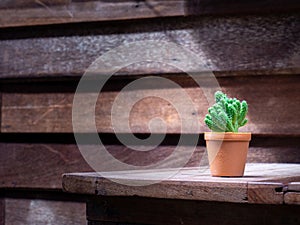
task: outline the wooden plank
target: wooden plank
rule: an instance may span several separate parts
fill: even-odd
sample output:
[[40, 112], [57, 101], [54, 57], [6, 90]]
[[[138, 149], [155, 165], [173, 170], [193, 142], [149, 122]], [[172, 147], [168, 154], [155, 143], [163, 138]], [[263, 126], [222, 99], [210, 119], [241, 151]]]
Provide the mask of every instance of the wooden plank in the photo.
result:
[[38, 224], [61, 225], [86, 224], [85, 203], [70, 202], [54, 201], [34, 199], [14, 199], [6, 198], [6, 213], [5, 224], [23, 225], [26, 224]]
[[[258, 204], [283, 204], [283, 196], [284, 194], [282, 190], [284, 184], [280, 183], [260, 182], [249, 182], [248, 185], [248, 201], [249, 203]], [[280, 191], [275, 191], [278, 190]]]
[[298, 192], [288, 192], [284, 194], [284, 202], [285, 204], [300, 205], [300, 193]]
[[5, 225], [5, 199], [1, 197], [0, 200], [0, 225]]
[[59, 189], [61, 188], [61, 175], [66, 172], [83, 171], [93, 171], [84, 160], [76, 146], [72, 145], [54, 144], [18, 144], [0, 143], [0, 175], [1, 179], [0, 183], [0, 187], [19, 188], [23, 187], [34, 188]]
[[[291, 76], [266, 76], [226, 77], [218, 78], [219, 83], [223, 90], [230, 96], [248, 100], [249, 106], [249, 122], [246, 126], [241, 128], [240, 131], [249, 131], [255, 134], [275, 134], [296, 135], [300, 135], [300, 118], [293, 112], [298, 111], [300, 106], [294, 103], [300, 101], [299, 88], [300, 76], [289, 75]], [[32, 133], [36, 132], [45, 133], [73, 133], [72, 118], [72, 108], [74, 93], [18, 93], [2, 93], [2, 120], [1, 129], [3, 133]], [[183, 98], [178, 98], [178, 89], [167, 89], [152, 87], [154, 88], [144, 90], [139, 93], [150, 97], [144, 98], [133, 106], [130, 112], [129, 121], [127, 121], [123, 108], [117, 112], [118, 124], [118, 128], [125, 133], [129, 132], [125, 129], [129, 122], [131, 129], [133, 133], [149, 133], [149, 121], [158, 116], [164, 121], [167, 127], [167, 133], [186, 133], [181, 128], [181, 118], [185, 118], [191, 120], [200, 120], [200, 126], [197, 133], [201, 133], [208, 130], [203, 121], [209, 105], [207, 100], [199, 87], [192, 83], [192, 80], [185, 78], [178, 83], [184, 85], [184, 89], [191, 98], [197, 111], [195, 112], [192, 107], [187, 106], [187, 101]], [[104, 133], [109, 133], [114, 132], [111, 120], [111, 112], [115, 99], [119, 92], [118, 90], [103, 91], [99, 96], [96, 107], [96, 124], [99, 132]], [[171, 101], [160, 99], [156, 97], [151, 97], [155, 94], [157, 96], [168, 96], [172, 99], [176, 99], [181, 104], [184, 109], [183, 115], [179, 115], [173, 106]], [[162, 129], [159, 123], [152, 127], [152, 133], [160, 133]], [[88, 127], [88, 123], [83, 123], [81, 131], [87, 132], [92, 130]], [[86, 107], [83, 110], [83, 116], [87, 113], [91, 107]], [[86, 98], [85, 105], [89, 100]]]
[[300, 182], [292, 182], [290, 183], [289, 183], [287, 188], [289, 188], [286, 190], [290, 191], [293, 191], [300, 192]]
[[[282, 73], [290, 73], [299, 74], [299, 56], [300, 52], [299, 35], [299, 14], [289, 15], [248, 16], [236, 17], [207, 17], [175, 19], [171, 19], [164, 22], [160, 20], [148, 21], [132, 21], [114, 25], [109, 24], [98, 26], [87, 25], [82, 30], [82, 25], [67, 27], [41, 27], [26, 29], [16, 29], [6, 30], [0, 37], [1, 58], [0, 63], [0, 78], [41, 77], [81, 76], [91, 63], [105, 53], [123, 44], [149, 40], [154, 40], [174, 42], [197, 54], [203, 64], [207, 65], [207, 70], [218, 71], [244, 71], [254, 70], [274, 74], [278, 69]], [[121, 70], [118, 75], [176, 73], [181, 72], [176, 68], [158, 63], [164, 59], [159, 59], [155, 62], [136, 63]], [[230, 32], [227, 31], [230, 26]]]
[[[65, 191], [73, 193], [91, 194], [105, 196], [134, 196], [173, 199], [201, 200], [208, 201], [239, 202], [244, 203], [246, 202], [259, 204], [282, 204], [283, 200], [282, 183], [271, 182], [274, 180], [287, 177], [293, 179], [299, 179], [299, 175], [298, 171], [300, 166], [297, 164], [247, 164], [244, 177], [238, 178], [219, 178], [211, 177], [208, 170], [202, 170], [199, 168], [170, 169], [134, 171], [106, 172], [101, 173], [103, 177], [113, 179], [113, 181], [105, 179], [96, 173], [83, 173], [65, 174], [63, 177], [63, 187]], [[149, 182], [154, 183], [147, 186], [134, 186], [137, 184], [143, 184]], [[165, 177], [163, 181], [161, 177]], [[172, 176], [169, 175], [172, 171]], [[120, 184], [127, 184], [128, 186]]]
[[184, 1], [180, 0], [166, 1], [159, 0], [137, 1], [133, 0], [113, 2], [107, 1], [72, 1], [66, 0], [44, 1], [31, 1], [16, 0], [14, 1], [7, 1], [1, 2], [0, 9], [0, 27], [30, 26], [34, 25], [57, 24], [80, 22], [105, 21], [119, 20], [138, 19], [162, 17], [175, 16], [184, 16]]
[[229, 3], [225, 3], [221, 1], [203, 0], [202, 1], [196, 0], [188, 1], [180, 0], [166, 1], [158, 0], [138, 1], [131, 0], [129, 1], [108, 2], [104, 1], [71, 1], [67, 0], [43, 1], [37, 1], [31, 0], [27, 1], [19, 0], [3, 1], [0, 4], [0, 27], [30, 26], [34, 25], [57, 24], [80, 22], [103, 21], [119, 20], [138, 19], [174, 16], [203, 15], [233, 14], [256, 13], [285, 12], [291, 12], [300, 11], [299, 2], [292, 0], [285, 1], [281, 0], [276, 0], [271, 3], [268, 1], [233, 1]]
[[132, 197], [131, 198], [107, 197], [96, 198], [92, 201], [88, 203], [87, 212], [89, 221], [94, 221], [90, 224], [100, 225], [102, 221], [111, 222], [123, 224], [125, 222], [129, 223], [146, 224], [164, 225], [168, 224], [177, 225], [185, 224], [192, 225], [223, 224], [240, 225], [238, 224], [251, 225], [265, 224], [266, 220], [268, 224], [281, 225], [283, 220], [287, 224], [297, 224], [299, 221], [300, 208], [284, 205], [258, 205], [246, 204], [194, 201], [156, 199]]
[[107, 222], [92, 221], [88, 221], [88, 225], [140, 225], [138, 224], [134, 223], [136, 224], [122, 223]]
[[[0, 187], [15, 188], [38, 188], [53, 189], [61, 188], [61, 174], [69, 172], [84, 172], [92, 170], [82, 157], [76, 145], [71, 143], [66, 144], [44, 143], [0, 143], [0, 177], [2, 178], [0, 182]], [[130, 165], [145, 166], [161, 161], [171, 154], [175, 149], [176, 145], [162, 145], [155, 149], [150, 151], [136, 151], [121, 145], [105, 144], [106, 148], [113, 157], [120, 161]], [[293, 146], [288, 147], [273, 147], [263, 146], [262, 142], [260, 147], [250, 147], [247, 159], [248, 163], [267, 163], [300, 163], [300, 155], [297, 147]], [[202, 163], [207, 163], [207, 155], [203, 155], [206, 150], [204, 146], [198, 146], [186, 166], [189, 167], [196, 167], [200, 165], [200, 160], [204, 157]], [[33, 140], [29, 137], [24, 135], [25, 140], [21, 140], [21, 142]], [[290, 143], [290, 139], [284, 140], [283, 143]], [[257, 146], [256, 139], [254, 136], [253, 140], [255, 145]], [[54, 137], [54, 141], [59, 141], [58, 137]], [[177, 164], [174, 161], [170, 166], [171, 167]], [[59, 140], [67, 139], [64, 135]], [[16, 136], [13, 140], [19, 140]]]

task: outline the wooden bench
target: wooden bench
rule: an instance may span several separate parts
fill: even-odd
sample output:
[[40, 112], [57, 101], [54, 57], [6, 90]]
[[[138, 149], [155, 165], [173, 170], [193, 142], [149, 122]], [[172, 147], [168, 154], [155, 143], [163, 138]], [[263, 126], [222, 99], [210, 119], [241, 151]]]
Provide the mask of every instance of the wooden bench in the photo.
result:
[[[18, 0], [0, 2], [0, 135], [0, 224], [44, 224], [47, 217], [49, 224], [65, 224], [76, 225], [86, 223], [85, 203], [89, 196], [62, 192], [61, 177], [62, 173], [79, 172], [93, 172], [92, 168], [86, 163], [79, 150], [74, 139], [72, 124], [72, 113], [73, 99], [77, 84], [88, 66], [98, 57], [121, 44], [143, 40], [157, 40], [174, 42], [201, 56], [204, 62], [210, 66], [223, 90], [229, 95], [248, 100], [250, 108], [248, 130], [253, 133], [248, 156], [248, 163], [300, 163], [299, 145], [300, 129], [299, 105], [300, 97], [299, 55], [300, 51], [299, 33], [300, 22], [299, 18], [300, 4], [293, 0], [260, 1], [256, 0], [237, 0], [227, 4], [223, 1], [201, 0], [176, 0], [172, 1], [158, 0], [136, 1], [78, 1], [56, 0], [50, 1]], [[148, 122], [162, 111], [160, 115], [167, 123], [168, 130], [165, 141], [153, 151], [138, 153], [122, 145], [115, 137], [109, 115], [115, 98], [123, 87], [138, 78], [151, 75], [164, 77], [176, 82], [190, 95], [195, 104], [198, 115], [195, 119], [202, 121], [208, 105], [199, 87], [185, 74], [175, 68], [155, 63], [150, 65], [133, 65], [122, 69], [110, 80], [101, 94], [96, 111], [96, 119], [99, 135], [113, 156], [123, 162], [130, 164], [146, 165], [164, 158], [172, 152], [181, 134], [180, 121], [176, 112], [167, 102], [151, 98], [146, 99], [135, 106], [132, 111], [131, 127], [134, 134], [143, 138], [149, 135]], [[201, 122], [197, 149], [186, 166], [193, 167], [198, 166], [201, 156], [205, 151], [203, 132], [207, 130]], [[160, 93], [166, 89], [153, 88], [147, 93]], [[160, 131], [157, 126], [152, 132], [158, 135]], [[168, 89], [168, 94], [174, 97], [174, 90]], [[286, 196], [295, 196], [293, 192]]]
[[[87, 204], [87, 218], [90, 224], [151, 224], [155, 225], [182, 224], [261, 224], [267, 221], [268, 224], [280, 224], [284, 221], [288, 224], [300, 224], [300, 191], [299, 186], [300, 182], [300, 164], [248, 164], [246, 167], [245, 176], [240, 178], [221, 178], [211, 177], [207, 168], [192, 168], [112, 172], [92, 173], [79, 173], [63, 174], [63, 186], [64, 190], [71, 193], [91, 195]], [[167, 177], [175, 171], [175, 175], [161, 181], [162, 176]], [[149, 185], [145, 185], [146, 181], [154, 182]]]

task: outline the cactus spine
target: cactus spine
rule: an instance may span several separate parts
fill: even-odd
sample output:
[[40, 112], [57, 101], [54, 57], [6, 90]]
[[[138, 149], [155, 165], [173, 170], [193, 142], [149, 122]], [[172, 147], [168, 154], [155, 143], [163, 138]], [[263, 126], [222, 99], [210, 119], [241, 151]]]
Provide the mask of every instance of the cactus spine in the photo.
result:
[[246, 117], [248, 110], [248, 106], [246, 100], [241, 102], [235, 98], [228, 98], [225, 94], [218, 90], [215, 94], [215, 99], [216, 103], [208, 109], [208, 113], [206, 116], [204, 121], [211, 130], [215, 132], [238, 132], [238, 129], [246, 124], [248, 121]]

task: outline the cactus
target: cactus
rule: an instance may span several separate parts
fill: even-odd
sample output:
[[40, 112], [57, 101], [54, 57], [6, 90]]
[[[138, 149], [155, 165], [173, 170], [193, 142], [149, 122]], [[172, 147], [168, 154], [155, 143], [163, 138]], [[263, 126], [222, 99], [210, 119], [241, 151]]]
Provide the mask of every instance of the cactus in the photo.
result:
[[215, 132], [238, 132], [238, 129], [246, 124], [249, 121], [245, 118], [248, 111], [248, 106], [246, 101], [244, 100], [241, 102], [235, 98], [228, 98], [225, 94], [218, 90], [215, 94], [215, 99], [216, 103], [208, 109], [208, 113], [206, 116], [204, 121], [211, 130]]

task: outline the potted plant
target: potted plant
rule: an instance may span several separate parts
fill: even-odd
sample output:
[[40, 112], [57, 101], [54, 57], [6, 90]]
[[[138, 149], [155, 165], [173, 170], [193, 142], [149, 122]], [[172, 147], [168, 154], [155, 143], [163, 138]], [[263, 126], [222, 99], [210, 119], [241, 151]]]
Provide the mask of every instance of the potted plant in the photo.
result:
[[218, 90], [215, 94], [215, 104], [211, 107], [209, 109], [204, 121], [208, 127], [213, 131], [211, 132], [205, 132], [204, 137], [206, 141], [211, 174], [213, 176], [236, 177], [243, 176], [244, 172], [249, 144], [251, 137], [251, 133], [244, 133], [238, 132], [239, 128], [245, 125], [248, 121], [246, 117], [248, 110], [248, 104], [244, 99], [242, 102], [235, 98], [228, 98], [225, 94]]

